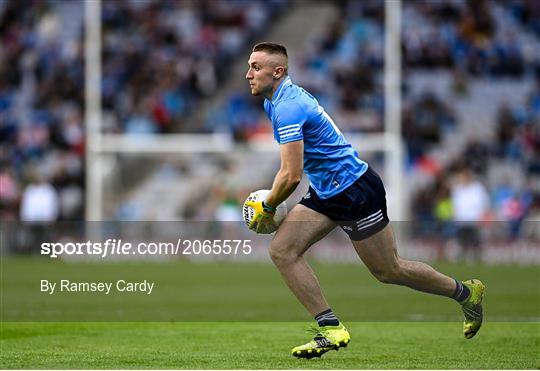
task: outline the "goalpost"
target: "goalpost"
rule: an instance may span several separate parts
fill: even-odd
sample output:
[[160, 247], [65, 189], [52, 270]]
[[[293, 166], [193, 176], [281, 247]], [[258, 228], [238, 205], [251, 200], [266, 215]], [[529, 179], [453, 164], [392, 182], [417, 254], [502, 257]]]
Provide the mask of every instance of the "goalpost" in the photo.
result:
[[385, 176], [388, 181], [390, 202], [389, 210], [391, 220], [404, 221], [406, 217], [405, 212], [406, 199], [403, 190], [404, 170], [403, 166], [404, 156], [403, 140], [401, 134], [401, 87], [402, 83], [401, 68], [401, 0], [385, 0], [385, 60], [384, 81], [385, 103], [384, 131], [385, 138], [384, 149], [387, 156], [385, 160]]
[[[104, 165], [107, 156], [123, 153], [129, 153], [150, 156], [159, 156], [165, 154], [208, 153], [229, 153], [235, 151], [235, 144], [229, 134], [154, 134], [146, 135], [102, 134], [101, 129], [102, 114], [101, 104], [101, 0], [86, 0], [85, 5], [85, 102], [86, 143], [85, 180], [86, 187], [85, 218], [88, 221], [103, 221], [103, 197]], [[363, 152], [384, 152], [385, 156], [384, 177], [388, 192], [389, 212], [391, 220], [400, 221], [405, 220], [405, 193], [403, 189], [403, 144], [401, 136], [401, 61], [400, 42], [401, 0], [385, 0], [385, 63], [384, 80], [385, 104], [384, 133], [347, 135], [347, 138], [355, 148]], [[277, 147], [270, 137], [267, 142], [260, 143], [249, 147], [254, 151], [277, 151]]]
[[85, 56], [85, 129], [85, 221], [102, 221], [102, 184], [101, 125], [102, 118], [101, 101], [101, 0], [86, 0], [84, 4], [85, 40], [84, 46]]

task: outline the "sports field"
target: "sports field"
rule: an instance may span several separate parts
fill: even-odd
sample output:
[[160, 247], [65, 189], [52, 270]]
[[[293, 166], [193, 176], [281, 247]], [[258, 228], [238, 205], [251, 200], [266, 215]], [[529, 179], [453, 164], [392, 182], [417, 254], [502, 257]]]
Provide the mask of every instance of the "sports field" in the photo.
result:
[[[289, 353], [291, 347], [307, 341], [309, 337], [303, 330], [311, 320], [286, 288], [271, 264], [207, 263], [198, 264], [187, 262], [159, 263], [43, 263], [43, 259], [2, 259], [2, 315], [0, 368], [43, 368], [226, 369], [379, 369], [392, 368], [451, 369], [536, 369], [540, 367], [540, 272], [538, 267], [451, 265], [436, 265], [441, 271], [460, 278], [480, 277], [487, 285], [485, 304], [486, 322], [480, 333], [472, 340], [462, 339], [459, 307], [449, 299], [421, 294], [408, 289], [380, 284], [371, 277], [363, 266], [352, 264], [316, 264], [315, 268], [333, 308], [350, 330], [353, 340], [347, 349], [328, 353], [322, 359], [296, 360]], [[34, 294], [40, 278], [84, 276], [88, 271], [104, 280], [125, 277], [146, 277], [157, 282], [153, 294], [105, 297], [94, 294], [60, 295]]]

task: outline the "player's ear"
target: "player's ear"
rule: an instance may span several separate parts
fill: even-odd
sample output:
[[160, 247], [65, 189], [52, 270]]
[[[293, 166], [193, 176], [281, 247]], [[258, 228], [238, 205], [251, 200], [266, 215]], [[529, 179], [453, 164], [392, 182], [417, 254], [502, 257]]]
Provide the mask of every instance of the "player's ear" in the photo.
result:
[[284, 68], [281, 66], [277, 67], [276, 67], [274, 71], [273, 78], [277, 80], [278, 79], [279, 79], [283, 76], [284, 72]]

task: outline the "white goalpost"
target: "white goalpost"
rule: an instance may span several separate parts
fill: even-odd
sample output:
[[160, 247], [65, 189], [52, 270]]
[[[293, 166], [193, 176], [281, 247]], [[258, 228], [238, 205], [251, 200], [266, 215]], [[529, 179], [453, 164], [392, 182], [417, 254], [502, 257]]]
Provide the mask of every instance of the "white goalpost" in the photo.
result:
[[85, 59], [85, 154], [85, 221], [102, 221], [102, 194], [101, 123], [102, 119], [101, 100], [101, 0], [86, 0], [84, 9], [85, 13], [85, 41], [84, 45]]
[[389, 186], [389, 215], [392, 220], [404, 221], [406, 217], [405, 212], [406, 194], [403, 190], [404, 171], [403, 167], [404, 153], [403, 142], [401, 134], [401, 86], [402, 82], [401, 69], [401, 0], [385, 0], [385, 55], [384, 78], [385, 106], [385, 130], [384, 134], [386, 139], [383, 147], [387, 156], [385, 160], [385, 177]]
[[[101, 130], [101, 25], [101, 0], [86, 0], [85, 5], [85, 89], [86, 157], [86, 210], [85, 217], [87, 221], [103, 221], [103, 198], [104, 164], [107, 156], [123, 153], [137, 154], [147, 156], [159, 156], [164, 154], [213, 153], [230, 153], [235, 151], [235, 143], [229, 134], [153, 134], [147, 135], [103, 134]], [[384, 178], [387, 187], [390, 219], [397, 221], [405, 221], [405, 192], [403, 192], [403, 144], [401, 136], [401, 70], [400, 33], [401, 0], [385, 0], [385, 64], [384, 68], [385, 114], [384, 132], [373, 134], [347, 134], [347, 138], [356, 149], [362, 152], [384, 152], [385, 157]], [[278, 148], [271, 137], [248, 147], [253, 151], [277, 152]]]

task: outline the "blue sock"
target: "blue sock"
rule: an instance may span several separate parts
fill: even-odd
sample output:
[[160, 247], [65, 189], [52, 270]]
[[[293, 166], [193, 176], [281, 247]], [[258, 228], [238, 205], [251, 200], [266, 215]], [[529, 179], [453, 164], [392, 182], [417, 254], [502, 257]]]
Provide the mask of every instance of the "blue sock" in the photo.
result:
[[331, 309], [327, 309], [314, 317], [315, 319], [318, 323], [319, 327], [328, 326], [335, 326], [339, 325], [339, 321]]

